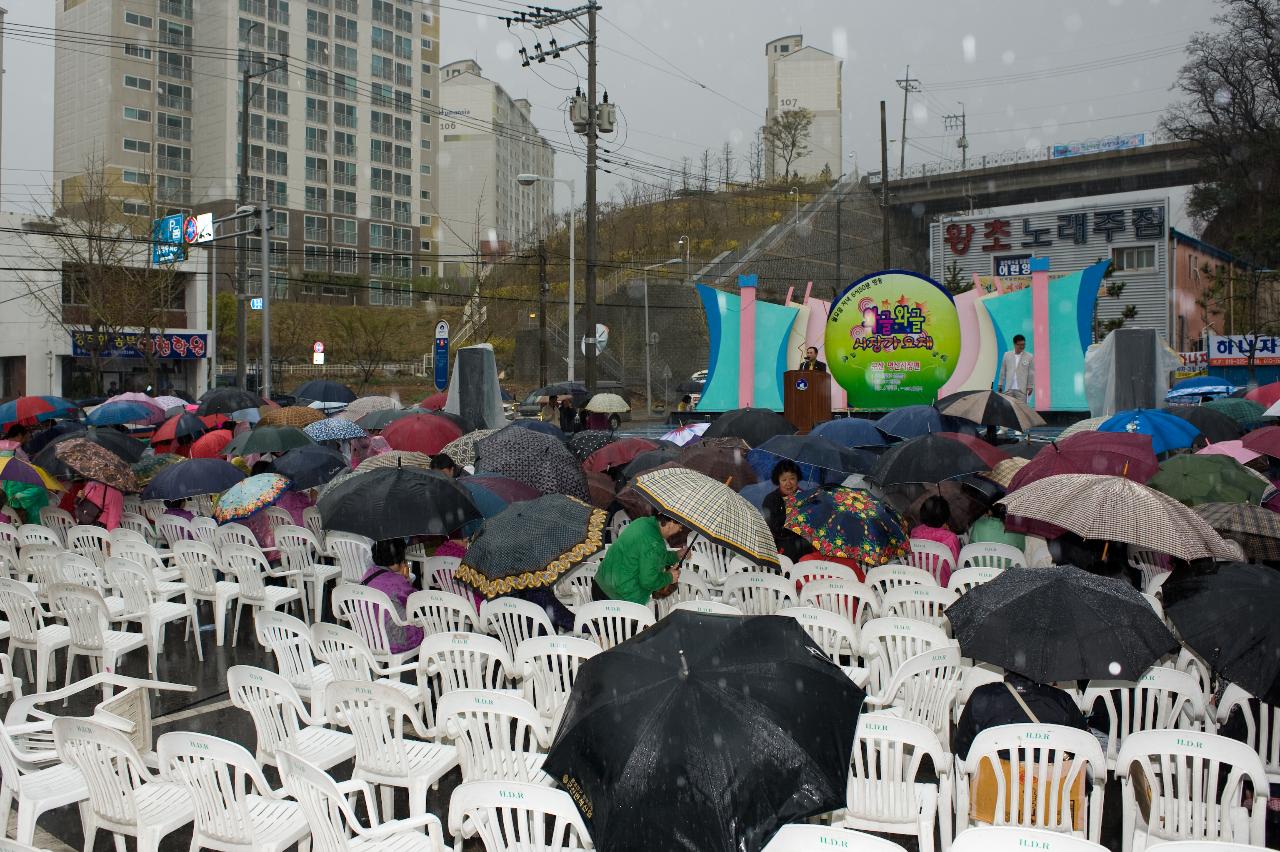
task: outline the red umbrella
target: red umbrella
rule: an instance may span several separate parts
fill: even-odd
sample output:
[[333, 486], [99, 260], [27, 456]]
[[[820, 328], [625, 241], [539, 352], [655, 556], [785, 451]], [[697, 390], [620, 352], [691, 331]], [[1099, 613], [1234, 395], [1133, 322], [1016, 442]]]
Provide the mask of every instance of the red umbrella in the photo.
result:
[[1159, 469], [1150, 436], [1142, 434], [1098, 432], [1081, 432], [1046, 447], [1014, 475], [1007, 490], [1012, 492], [1028, 484], [1052, 475], [1072, 473], [1077, 474], [1099, 474], [1125, 477], [1144, 484], [1152, 478]]
[[381, 435], [393, 449], [419, 452], [431, 455], [437, 454], [448, 444], [463, 434], [459, 427], [446, 418], [424, 413], [400, 418], [389, 425], [382, 431]]
[[613, 480], [607, 473], [587, 471], [586, 478], [592, 505], [602, 509], [608, 509], [615, 497], [615, 485]]
[[448, 394], [443, 392], [431, 395], [421, 401], [417, 407], [427, 410], [435, 411], [444, 409], [448, 399]]
[[225, 448], [233, 438], [232, 432], [222, 429], [217, 429], [206, 434], [197, 439], [190, 447], [190, 458], [214, 458], [221, 457]]
[[588, 472], [602, 472], [611, 468], [623, 466], [629, 463], [642, 453], [658, 449], [658, 445], [651, 441], [642, 438], [630, 437], [608, 444], [590, 454], [583, 463], [584, 470]]
[[188, 438], [196, 438], [206, 433], [210, 427], [203, 419], [191, 414], [183, 413], [170, 418], [156, 428], [151, 438], [151, 444], [157, 447], [175, 442], [179, 437]]
[[1007, 460], [1010, 456], [984, 440], [974, 435], [951, 432], [937, 433], [938, 437], [946, 438], [962, 444], [970, 449], [992, 468], [1001, 461]]
[[1244, 398], [1258, 403], [1266, 408], [1270, 407], [1280, 400], [1280, 382], [1274, 382], [1265, 385], [1261, 385], [1247, 392]]
[[1280, 426], [1269, 426], [1250, 431], [1244, 435], [1241, 442], [1245, 448], [1271, 457], [1280, 458]]
[[216, 429], [220, 427], [230, 419], [226, 414], [211, 414], [198, 417], [210, 429]]

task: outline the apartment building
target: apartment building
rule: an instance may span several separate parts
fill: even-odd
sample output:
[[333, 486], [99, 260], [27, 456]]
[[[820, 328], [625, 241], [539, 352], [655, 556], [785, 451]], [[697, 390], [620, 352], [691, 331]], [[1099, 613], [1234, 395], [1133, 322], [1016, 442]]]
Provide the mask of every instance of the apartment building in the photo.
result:
[[537, 241], [540, 229], [548, 223], [553, 207], [553, 185], [547, 180], [524, 188], [515, 179], [521, 173], [554, 177], [554, 151], [532, 121], [529, 101], [512, 98], [499, 83], [484, 77], [480, 65], [470, 59], [447, 64], [441, 68], [441, 119], [439, 231], [440, 254], [443, 277], [450, 279], [466, 274], [473, 262], [527, 247]]
[[[438, 220], [434, 213], [437, 183], [439, 13], [435, 0], [59, 0], [56, 18], [58, 28], [111, 35], [114, 47], [89, 51], [60, 43], [55, 62], [55, 168], [60, 197], [68, 197], [88, 162], [99, 162], [118, 191], [124, 211], [142, 218], [177, 210], [225, 214], [235, 208], [240, 171], [242, 71], [277, 67], [254, 81], [249, 101], [248, 199], [274, 209], [272, 241], [273, 297], [349, 304], [414, 305], [413, 278], [434, 275]], [[218, 288], [231, 288], [236, 256], [228, 245], [216, 251]], [[258, 243], [250, 240], [250, 295], [259, 292]]]
[[[783, 112], [807, 108], [813, 115], [806, 154], [791, 163], [791, 172], [808, 178], [817, 177], [826, 167], [834, 179], [843, 173], [842, 134], [842, 60], [827, 52], [804, 44], [802, 35], [791, 35], [767, 42], [768, 88], [766, 124]], [[765, 160], [765, 175], [768, 180], [782, 175], [786, 163], [773, 150], [767, 150]]]

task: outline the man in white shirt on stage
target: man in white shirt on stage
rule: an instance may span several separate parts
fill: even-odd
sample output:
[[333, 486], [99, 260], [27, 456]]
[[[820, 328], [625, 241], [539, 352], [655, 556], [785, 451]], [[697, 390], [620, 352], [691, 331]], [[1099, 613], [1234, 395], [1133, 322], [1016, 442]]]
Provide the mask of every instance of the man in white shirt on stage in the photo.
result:
[[1013, 337], [1013, 349], [1004, 353], [1000, 373], [1000, 381], [998, 391], [1022, 402], [1026, 402], [1033, 392], [1034, 370], [1032, 353], [1025, 351], [1025, 337], [1019, 333]]

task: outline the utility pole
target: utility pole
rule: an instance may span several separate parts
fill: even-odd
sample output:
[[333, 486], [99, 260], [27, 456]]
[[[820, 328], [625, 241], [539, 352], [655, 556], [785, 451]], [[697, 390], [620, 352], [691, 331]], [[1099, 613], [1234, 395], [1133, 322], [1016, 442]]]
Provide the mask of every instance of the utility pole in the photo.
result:
[[541, 387], [549, 384], [548, 345], [547, 336], [547, 318], [548, 298], [550, 287], [547, 275], [547, 256], [545, 240], [540, 239], [538, 245], [538, 256], [540, 292], [539, 309], [539, 382]]
[[903, 89], [904, 95], [902, 122], [902, 129], [900, 141], [900, 158], [899, 179], [903, 178], [905, 166], [905, 148], [907, 136], [907, 114], [909, 93], [920, 91], [920, 80], [911, 78], [908, 64], [904, 79], [895, 80], [899, 87]]
[[960, 129], [960, 136], [955, 146], [961, 150], [961, 171], [965, 170], [967, 162], [967, 150], [968, 146], [965, 107], [963, 102], [958, 102], [962, 109], [959, 115], [943, 115], [944, 129], [948, 131]]
[[270, 291], [271, 264], [270, 249], [270, 238], [272, 211], [265, 202], [259, 209], [259, 222], [261, 246], [261, 258], [262, 308], [261, 312], [262, 364], [260, 373], [259, 392], [264, 400], [270, 401], [271, 377], [270, 315], [271, 296]]
[[880, 201], [881, 211], [882, 243], [882, 265], [885, 270], [891, 268], [889, 229], [889, 216], [887, 188], [888, 184], [887, 157], [887, 135], [886, 102], [881, 99], [880, 105], [881, 163], [881, 197]]
[[842, 197], [837, 193], [835, 207], [835, 259], [836, 281], [836, 291], [843, 287], [842, 258], [842, 230], [841, 223], [842, 201]]
[[585, 383], [589, 394], [594, 394], [597, 386], [596, 304], [597, 296], [597, 147], [598, 130], [597, 99], [597, 5], [591, 0], [588, 4], [588, 78], [587, 97], [588, 119], [586, 138], [587, 161], [585, 215], [586, 240], [584, 318], [586, 329]]

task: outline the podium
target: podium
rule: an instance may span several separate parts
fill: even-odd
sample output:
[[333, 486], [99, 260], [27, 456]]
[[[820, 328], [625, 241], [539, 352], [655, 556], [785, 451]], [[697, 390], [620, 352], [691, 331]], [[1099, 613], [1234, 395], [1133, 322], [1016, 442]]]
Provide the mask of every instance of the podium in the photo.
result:
[[831, 419], [831, 378], [828, 372], [791, 370], [784, 372], [784, 415], [789, 422], [796, 427], [799, 434], [806, 434], [816, 425]]

